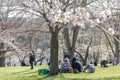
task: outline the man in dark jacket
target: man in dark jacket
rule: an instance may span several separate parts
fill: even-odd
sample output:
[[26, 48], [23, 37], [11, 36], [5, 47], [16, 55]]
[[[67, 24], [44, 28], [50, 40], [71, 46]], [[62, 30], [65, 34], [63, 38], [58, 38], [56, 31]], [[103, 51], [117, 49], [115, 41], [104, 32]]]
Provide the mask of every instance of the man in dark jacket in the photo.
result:
[[76, 57], [75, 56], [72, 60], [72, 66], [74, 73], [77, 73], [82, 72], [82, 65], [78, 62]]
[[32, 53], [29, 53], [29, 62], [32, 70], [34, 68], [33, 65], [35, 57]]

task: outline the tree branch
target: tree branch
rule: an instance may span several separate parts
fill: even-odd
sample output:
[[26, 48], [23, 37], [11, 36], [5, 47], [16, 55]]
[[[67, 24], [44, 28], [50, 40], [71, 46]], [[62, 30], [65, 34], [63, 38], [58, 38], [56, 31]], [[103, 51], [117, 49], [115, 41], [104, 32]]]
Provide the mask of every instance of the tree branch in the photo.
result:
[[99, 25], [101, 24], [95, 26], [98, 28], [109, 35], [110, 36], [114, 38], [119, 44], [120, 42], [120, 40], [115, 37], [115, 36], [111, 34], [105, 29], [101, 26]]

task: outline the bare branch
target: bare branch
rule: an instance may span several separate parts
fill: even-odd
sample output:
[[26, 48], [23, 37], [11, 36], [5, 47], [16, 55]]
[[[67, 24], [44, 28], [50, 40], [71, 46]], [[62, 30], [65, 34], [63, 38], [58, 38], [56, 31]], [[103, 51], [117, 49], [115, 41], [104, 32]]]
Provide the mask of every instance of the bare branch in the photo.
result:
[[113, 35], [109, 33], [106, 29], [99, 25], [96, 25], [97, 29], [98, 28], [109, 35], [109, 36], [113, 37], [116, 41], [120, 43], [120, 40], [119, 40]]
[[16, 33], [24, 33], [35, 32], [48, 33], [50, 33], [50, 31], [44, 31], [36, 29], [37, 30], [26, 30], [18, 32]]
[[94, 0], [90, 2], [85, 5], [89, 5], [94, 2], [98, 1], [99, 0]]

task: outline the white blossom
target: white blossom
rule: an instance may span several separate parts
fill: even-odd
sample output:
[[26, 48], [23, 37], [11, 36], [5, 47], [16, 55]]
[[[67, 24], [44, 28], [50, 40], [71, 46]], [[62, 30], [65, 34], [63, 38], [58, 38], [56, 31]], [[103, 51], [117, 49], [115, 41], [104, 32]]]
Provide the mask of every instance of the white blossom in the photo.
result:
[[[108, 15], [111, 15], [111, 12], [109, 8], [107, 8], [106, 4], [102, 4], [106, 7], [106, 10], [100, 11], [99, 12], [99, 13], [94, 14], [90, 15], [92, 14], [86, 9], [88, 8], [84, 8], [80, 6], [75, 8], [76, 7], [69, 8], [69, 7], [65, 9], [67, 10], [63, 11], [63, 7], [64, 9], [65, 7], [61, 2], [52, 0], [52, 4], [50, 5], [53, 7], [50, 7], [47, 3], [45, 6], [41, 1], [41, 4], [39, 6], [42, 8], [38, 10], [42, 10], [43, 6], [44, 5], [44, 11], [47, 17], [51, 22], [51, 24], [55, 24], [57, 22], [62, 24], [66, 24], [71, 22], [74, 26], [79, 25], [77, 26], [85, 27], [85, 22], [90, 23], [90, 26], [94, 26], [97, 24], [95, 23], [100, 23], [105, 21], [106, 20]], [[97, 18], [93, 20], [89, 18], [92, 16], [94, 16]], [[31, 5], [34, 6], [36, 6], [36, 4]]]
[[115, 33], [114, 29], [110, 28], [108, 28], [108, 30], [111, 34], [115, 34]]

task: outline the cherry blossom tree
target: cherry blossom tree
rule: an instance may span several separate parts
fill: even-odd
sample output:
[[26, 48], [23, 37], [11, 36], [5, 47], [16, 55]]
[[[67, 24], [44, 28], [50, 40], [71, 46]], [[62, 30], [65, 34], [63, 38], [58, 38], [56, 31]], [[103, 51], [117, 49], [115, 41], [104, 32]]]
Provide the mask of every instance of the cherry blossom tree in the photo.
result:
[[[34, 1], [28, 0], [18, 0], [20, 4], [20, 9], [25, 12], [34, 15], [35, 17], [39, 17], [42, 20], [44, 20], [44, 22], [48, 28], [50, 32], [51, 36], [50, 48], [50, 74], [58, 74], [58, 36], [61, 29], [65, 27], [69, 27], [69, 25], [73, 26], [77, 26], [84, 27], [87, 25], [91, 26], [92, 27], [94, 26], [99, 28], [107, 33], [110, 33], [107, 31], [102, 27], [101, 28], [101, 23], [104, 23], [107, 18], [110, 14], [110, 10], [111, 9], [107, 8], [100, 10], [94, 10], [98, 8], [96, 8], [92, 9], [90, 6], [99, 4], [99, 1], [101, 0], [96, 1], [92, 0], [85, 0], [81, 1], [77, 0], [44, 0], [32, 0]], [[80, 3], [85, 3], [83, 4], [78, 4], [76, 5], [75, 1], [78, 1]], [[73, 38], [73, 42], [75, 43], [75, 38]], [[91, 3], [93, 4], [86, 6], [86, 4], [90, 4]], [[100, 4], [99, 7], [102, 7]], [[92, 3], [93, 2], [95, 3]]]
[[17, 23], [21, 22], [22, 24], [21, 20], [24, 14], [25, 13], [22, 13], [18, 11], [18, 7], [16, 5], [16, 1], [8, 0], [1, 0], [0, 3], [0, 33], [1, 31], [0, 36], [0, 46], [1, 44], [0, 51], [0, 59], [1, 63], [0, 61], [0, 66], [5, 66], [6, 51], [7, 52], [13, 50], [17, 51], [17, 53], [20, 51], [18, 47], [13, 44], [13, 42], [15, 38], [12, 36], [14, 36], [13, 32], [16, 30], [14, 29], [20, 25]]

